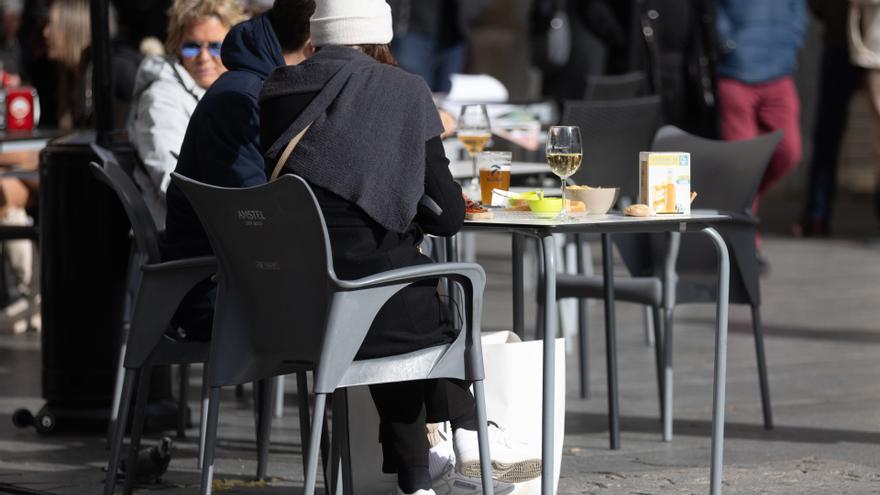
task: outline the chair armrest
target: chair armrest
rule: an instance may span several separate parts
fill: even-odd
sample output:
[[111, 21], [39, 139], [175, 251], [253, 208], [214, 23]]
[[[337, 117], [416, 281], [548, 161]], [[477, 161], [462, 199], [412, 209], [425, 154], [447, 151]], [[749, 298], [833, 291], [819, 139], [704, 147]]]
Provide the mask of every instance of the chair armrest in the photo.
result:
[[476, 280], [485, 280], [485, 272], [480, 265], [473, 263], [432, 263], [391, 270], [354, 280], [336, 280], [338, 287], [344, 290], [359, 290], [390, 285], [408, 284], [431, 278], [464, 277]]
[[760, 224], [760, 219], [752, 214], [745, 213], [727, 212], [722, 212], [726, 215], [730, 216], [732, 223], [744, 224], [756, 226]]
[[136, 296], [125, 358], [125, 367], [132, 368], [142, 365], [155, 347], [170, 324], [171, 320], [182, 300], [198, 283], [215, 273], [217, 268], [216, 259], [212, 256], [192, 258], [152, 264], [142, 265], [142, 276]]

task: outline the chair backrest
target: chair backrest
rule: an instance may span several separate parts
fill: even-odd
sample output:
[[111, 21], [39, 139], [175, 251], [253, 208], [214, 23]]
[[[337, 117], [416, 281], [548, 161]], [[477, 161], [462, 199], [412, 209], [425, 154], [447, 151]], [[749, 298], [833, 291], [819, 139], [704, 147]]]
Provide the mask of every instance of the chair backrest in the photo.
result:
[[639, 71], [617, 75], [595, 75], [587, 76], [584, 100], [599, 101], [636, 98], [645, 94], [647, 85], [646, 73]]
[[271, 183], [242, 189], [216, 187], [192, 180], [175, 173], [171, 177], [190, 202], [204, 227], [218, 262], [218, 296], [216, 300], [209, 374], [211, 383], [216, 386], [240, 383], [274, 375], [285, 365], [314, 366], [320, 357], [326, 331], [332, 284], [335, 280], [328, 236], [322, 213], [309, 186], [299, 177], [286, 175]]
[[[673, 126], [667, 126], [658, 131], [652, 149], [658, 151], [682, 151], [691, 153], [691, 188], [699, 194], [694, 204], [696, 208], [706, 208], [742, 214], [749, 214], [764, 172], [782, 136], [782, 131], [777, 131], [749, 140], [728, 142], [707, 139], [695, 136]], [[730, 303], [760, 304], [759, 272], [755, 248], [755, 226], [739, 223], [731, 225], [719, 224], [716, 228], [724, 238], [730, 252], [731, 268]], [[677, 297], [680, 302], [710, 301], [715, 296], [698, 286], [711, 287], [717, 268], [717, 257], [714, 248], [706, 237], [682, 236], [676, 270], [680, 278]]]
[[691, 189], [699, 194], [695, 203], [695, 207], [714, 209], [739, 213], [749, 213], [762, 177], [772, 155], [782, 137], [781, 130], [744, 141], [718, 141], [695, 136], [673, 126], [665, 126], [656, 133], [652, 147], [653, 151], [676, 151], [689, 152], [691, 156]]
[[651, 96], [639, 98], [610, 101], [565, 101], [562, 119], [562, 125], [576, 125], [580, 127], [583, 141], [584, 162], [572, 179], [579, 184], [609, 187], [620, 187], [620, 197], [636, 198], [638, 191], [638, 162], [639, 152], [648, 150], [655, 133], [661, 124], [662, 113], [660, 96]]
[[122, 204], [132, 228], [135, 240], [136, 249], [147, 263], [157, 263], [161, 261], [160, 256], [158, 231], [141, 192], [135, 184], [132, 178], [123, 168], [113, 152], [96, 144], [91, 144], [92, 149], [102, 163], [90, 162], [92, 171], [96, 178], [109, 186], [114, 192]]

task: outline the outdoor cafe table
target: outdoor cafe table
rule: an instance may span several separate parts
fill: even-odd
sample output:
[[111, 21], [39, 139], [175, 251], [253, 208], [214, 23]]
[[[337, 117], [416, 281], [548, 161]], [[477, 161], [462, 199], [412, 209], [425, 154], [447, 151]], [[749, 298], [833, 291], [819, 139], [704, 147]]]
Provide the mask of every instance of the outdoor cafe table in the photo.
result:
[[[729, 256], [725, 242], [712, 225], [726, 221], [730, 217], [713, 211], [694, 211], [689, 215], [660, 215], [648, 217], [626, 217], [618, 213], [603, 215], [587, 215], [563, 222], [553, 219], [538, 218], [529, 212], [496, 212], [494, 219], [466, 221], [462, 231], [481, 232], [508, 232], [513, 234], [513, 293], [514, 331], [522, 336], [523, 320], [523, 294], [522, 243], [524, 237], [532, 237], [541, 241], [543, 254], [544, 312], [542, 435], [542, 495], [553, 494], [554, 388], [555, 339], [557, 334], [556, 307], [556, 244], [553, 234], [600, 233], [602, 240], [608, 381], [610, 440], [612, 450], [619, 447], [619, 414], [617, 387], [616, 341], [611, 234], [673, 232], [699, 232], [708, 236], [716, 247], [719, 260], [718, 293], [716, 320], [710, 483], [710, 495], [721, 494], [728, 316]], [[665, 389], [664, 436], [671, 431], [671, 382]]]

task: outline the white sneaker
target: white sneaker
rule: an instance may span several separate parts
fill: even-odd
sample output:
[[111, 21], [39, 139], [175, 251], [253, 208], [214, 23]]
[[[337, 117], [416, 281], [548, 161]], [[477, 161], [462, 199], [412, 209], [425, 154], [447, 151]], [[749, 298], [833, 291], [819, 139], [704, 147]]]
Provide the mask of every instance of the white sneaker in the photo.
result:
[[[483, 494], [481, 478], [466, 476], [456, 471], [453, 464], [449, 463], [442, 474], [433, 484], [433, 491], [438, 495], [479, 495]], [[493, 480], [493, 490], [496, 495], [506, 495], [512, 492], [516, 487], [512, 484]]]
[[[489, 448], [494, 479], [509, 483], [519, 483], [536, 478], [541, 475], [542, 462], [540, 456], [533, 454], [523, 442], [516, 442], [509, 438], [507, 434], [495, 424], [490, 422], [488, 429], [489, 437]], [[459, 473], [469, 477], [479, 477], [480, 473], [478, 438], [477, 432], [463, 429], [459, 429], [454, 432], [453, 442], [456, 458], [456, 468]]]

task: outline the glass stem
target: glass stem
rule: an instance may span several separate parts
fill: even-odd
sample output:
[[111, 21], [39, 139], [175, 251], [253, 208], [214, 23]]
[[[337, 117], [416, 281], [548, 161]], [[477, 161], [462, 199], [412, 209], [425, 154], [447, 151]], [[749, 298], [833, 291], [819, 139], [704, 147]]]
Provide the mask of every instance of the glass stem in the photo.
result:
[[561, 177], [562, 207], [561, 214], [564, 218], [568, 216], [568, 209], [566, 206], [566, 197], [565, 193], [566, 185], [566, 179], [562, 178]]
[[478, 181], [479, 179], [477, 160], [477, 155], [473, 153], [472, 158], [473, 174], [474, 180]]

